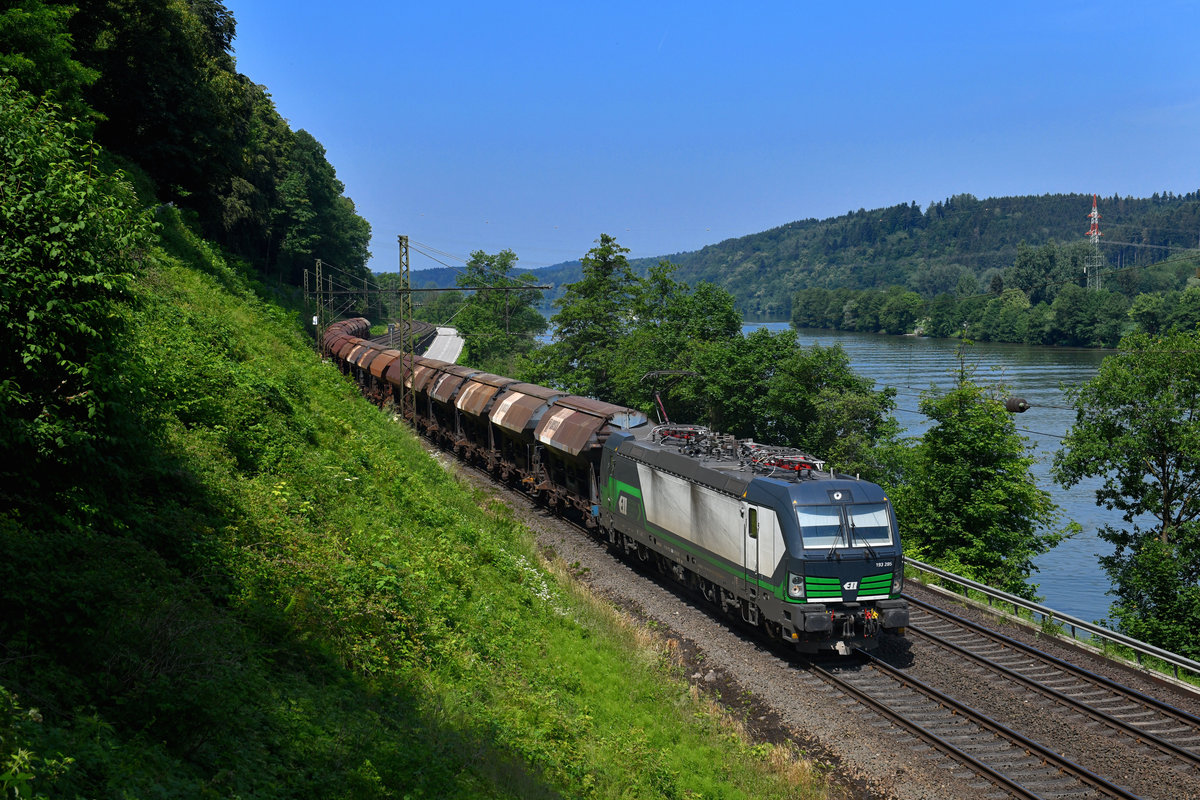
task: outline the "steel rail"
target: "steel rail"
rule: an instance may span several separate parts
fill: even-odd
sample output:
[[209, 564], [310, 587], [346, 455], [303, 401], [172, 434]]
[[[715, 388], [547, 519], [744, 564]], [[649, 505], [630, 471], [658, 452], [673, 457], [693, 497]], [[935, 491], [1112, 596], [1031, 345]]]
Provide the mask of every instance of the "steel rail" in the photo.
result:
[[868, 693], [845, 681], [823, 667], [813, 664], [811, 669], [843, 692], [853, 697], [860, 703], [870, 708], [936, 749], [949, 755], [963, 763], [972, 770], [1019, 797], [1029, 800], [1041, 800], [1040, 796], [923, 727], [919, 724], [908, 719]]
[[1200, 662], [1198, 662], [1083, 620], [1030, 601], [1026, 599], [949, 572], [906, 556], [905, 564], [920, 573], [927, 573], [964, 588], [982, 593], [988, 598], [989, 606], [993, 600], [1012, 606], [1014, 616], [1018, 609], [1024, 609], [1045, 621], [1070, 626], [1072, 638], [1076, 637], [1077, 630], [1082, 630], [1090, 636], [1128, 648], [1134, 652], [1137, 663], [1141, 666], [1144, 655], [1160, 660], [1173, 668], [1175, 678], [1179, 680], [1179, 671], [1182, 669], [1200, 677]]
[[[940, 706], [945, 707], [1027, 753], [1040, 759], [1043, 764], [1051, 765], [1085, 785], [1107, 796], [1124, 800], [1137, 800], [1138, 796], [1062, 756], [1049, 748], [992, 719], [984, 714], [888, 664], [867, 651], [857, 650], [867, 661], [868, 665], [895, 681], [918, 692]], [[1042, 798], [1033, 790], [960, 749], [920, 724], [891, 709], [885, 702], [860, 689], [818, 664], [814, 663], [810, 667], [824, 678], [917, 736], [932, 746], [960, 760], [969, 767], [1023, 798]]]
[[1030, 656], [1081, 679], [1099, 685], [1136, 703], [1147, 706], [1183, 724], [1192, 727], [1200, 735], [1200, 718], [1157, 698], [1142, 693], [1106, 677], [1092, 672], [1070, 662], [1065, 661], [1012, 638], [941, 608], [909, 595], [905, 595], [906, 600], [927, 613], [942, 617], [998, 643]]
[[1137, 742], [1155, 747], [1166, 754], [1174, 756], [1194, 765], [1200, 766], [1200, 755], [1098, 709], [1051, 687], [1047, 686], [1012, 669], [930, 632], [909, 624], [909, 632], [925, 637], [939, 646], [962, 655], [1007, 678], [1016, 681], [1058, 703], [1096, 720], [1116, 731], [1134, 738]]

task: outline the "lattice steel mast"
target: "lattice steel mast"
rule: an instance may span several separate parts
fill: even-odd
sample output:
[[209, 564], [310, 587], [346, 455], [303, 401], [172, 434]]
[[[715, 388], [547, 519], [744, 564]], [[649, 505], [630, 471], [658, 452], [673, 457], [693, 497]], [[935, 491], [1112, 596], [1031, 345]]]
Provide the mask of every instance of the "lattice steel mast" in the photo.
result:
[[1086, 235], [1093, 245], [1085, 263], [1085, 272], [1087, 279], [1087, 286], [1089, 290], [1102, 288], [1101, 268], [1104, 262], [1099, 248], [1100, 238], [1103, 234], [1099, 231], [1099, 220], [1101, 216], [1098, 212], [1097, 205], [1097, 195], [1093, 193], [1093, 206], [1088, 218], [1091, 224]]
[[411, 373], [412, 359], [415, 353], [415, 344], [412, 327], [415, 315], [410, 278], [409, 241], [408, 235], [398, 235], [400, 279], [398, 326], [400, 331], [402, 359], [407, 359], [409, 371], [401, 381], [399, 405], [401, 416], [415, 426], [415, 394], [411, 385], [412, 378]]

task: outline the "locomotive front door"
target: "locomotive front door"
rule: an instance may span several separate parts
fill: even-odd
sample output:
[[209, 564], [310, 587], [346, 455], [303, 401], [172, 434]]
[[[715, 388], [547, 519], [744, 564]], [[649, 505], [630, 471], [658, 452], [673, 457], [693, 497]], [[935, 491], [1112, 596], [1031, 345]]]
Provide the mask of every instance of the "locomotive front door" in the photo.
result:
[[758, 584], [759, 544], [760, 509], [754, 505], [743, 504], [744, 533], [744, 564], [746, 587], [750, 597], [756, 596]]

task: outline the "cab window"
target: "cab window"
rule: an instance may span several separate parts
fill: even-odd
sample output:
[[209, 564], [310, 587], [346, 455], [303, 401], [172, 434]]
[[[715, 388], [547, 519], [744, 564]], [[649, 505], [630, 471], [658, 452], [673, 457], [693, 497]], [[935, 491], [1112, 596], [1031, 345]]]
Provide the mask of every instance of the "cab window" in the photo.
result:
[[845, 546], [846, 543], [842, 534], [839, 507], [832, 506], [798, 506], [796, 510], [805, 548], [829, 548], [839, 544]]

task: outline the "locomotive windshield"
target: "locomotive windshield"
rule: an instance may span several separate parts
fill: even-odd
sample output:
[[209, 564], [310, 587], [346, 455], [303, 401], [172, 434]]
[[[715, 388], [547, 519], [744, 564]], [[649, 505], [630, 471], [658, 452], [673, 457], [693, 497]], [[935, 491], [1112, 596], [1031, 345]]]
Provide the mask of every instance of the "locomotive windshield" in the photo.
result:
[[891, 544], [893, 540], [889, 514], [885, 503], [862, 503], [858, 504], [818, 506], [800, 506], [796, 507], [804, 548], [809, 549], [827, 549], [839, 547], [871, 547]]
[[852, 534], [852, 544], [883, 545], [891, 544], [892, 540], [890, 518], [886, 505], [882, 503], [871, 503], [869, 504], [858, 504], [846, 506]]
[[829, 548], [845, 542], [839, 506], [823, 506], [797, 507], [797, 513], [805, 548]]

